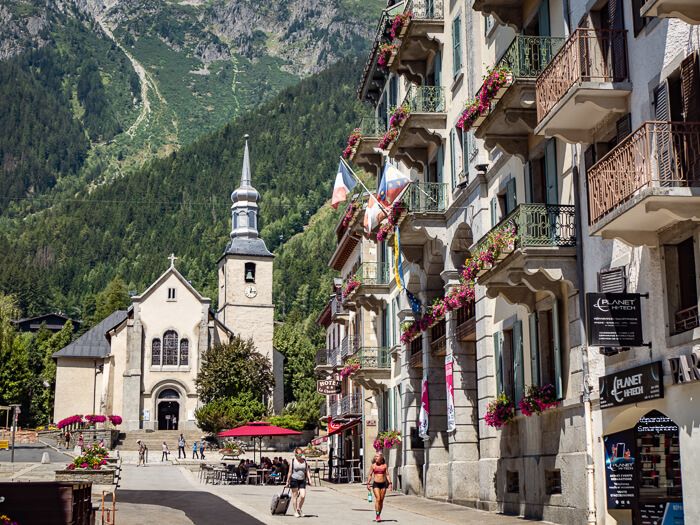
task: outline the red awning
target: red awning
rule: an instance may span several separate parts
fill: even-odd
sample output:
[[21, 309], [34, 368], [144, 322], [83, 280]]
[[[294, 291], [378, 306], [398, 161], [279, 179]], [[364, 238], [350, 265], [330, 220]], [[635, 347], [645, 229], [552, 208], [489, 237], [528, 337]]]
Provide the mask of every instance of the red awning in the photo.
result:
[[267, 437], [276, 436], [299, 435], [302, 433], [300, 432], [289, 429], [282, 428], [271, 424], [267, 422], [258, 421], [254, 422], [251, 422], [245, 425], [231, 429], [223, 431], [218, 434], [219, 437]]
[[329, 420], [328, 425], [328, 432], [327, 436], [335, 435], [351, 428], [357, 425], [362, 421], [358, 418], [349, 422], [345, 424], [339, 425], [334, 425], [332, 420]]

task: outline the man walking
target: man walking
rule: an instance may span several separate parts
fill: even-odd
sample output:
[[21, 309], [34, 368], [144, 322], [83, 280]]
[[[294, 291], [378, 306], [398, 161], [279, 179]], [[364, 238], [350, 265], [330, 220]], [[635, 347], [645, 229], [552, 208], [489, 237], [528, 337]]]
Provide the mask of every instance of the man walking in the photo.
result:
[[178, 459], [182, 459], [180, 458], [186, 459], [186, 454], [185, 450], [186, 442], [183, 436], [183, 434], [180, 434], [178, 441]]

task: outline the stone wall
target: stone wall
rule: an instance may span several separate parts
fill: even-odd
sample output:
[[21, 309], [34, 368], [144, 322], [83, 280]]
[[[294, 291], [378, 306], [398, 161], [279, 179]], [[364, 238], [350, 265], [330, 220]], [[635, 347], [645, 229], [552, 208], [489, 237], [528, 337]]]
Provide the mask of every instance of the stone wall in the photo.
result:
[[114, 484], [115, 470], [110, 468], [105, 468], [98, 470], [84, 470], [80, 469], [72, 470], [57, 470], [55, 473], [55, 481], [71, 481], [69, 482], [82, 481], [91, 482], [96, 485], [109, 485]]

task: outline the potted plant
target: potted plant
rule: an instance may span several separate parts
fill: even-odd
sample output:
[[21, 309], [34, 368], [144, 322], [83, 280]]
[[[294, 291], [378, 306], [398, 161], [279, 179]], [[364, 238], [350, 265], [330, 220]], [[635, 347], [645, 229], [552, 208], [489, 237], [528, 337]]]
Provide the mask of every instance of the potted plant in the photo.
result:
[[485, 421], [487, 425], [496, 428], [500, 428], [508, 424], [513, 421], [515, 414], [515, 408], [513, 403], [504, 392], [503, 392], [487, 405], [487, 412], [485, 416]]
[[219, 451], [222, 456], [232, 456], [236, 458], [241, 455], [245, 452], [245, 448], [244, 444], [240, 441], [232, 439], [228, 439], [221, 444]]
[[344, 378], [350, 376], [356, 372], [361, 368], [361, 365], [357, 359], [358, 358], [351, 358], [346, 361], [345, 366], [339, 371], [341, 378]]
[[322, 451], [317, 447], [310, 443], [303, 450], [304, 453], [306, 457], [311, 458], [317, 458], [321, 456], [322, 456]]
[[385, 448], [389, 449], [400, 446], [402, 441], [400, 432], [395, 430], [390, 430], [388, 431], [380, 432], [377, 437], [374, 441], [373, 446], [377, 452], [378, 452]]
[[556, 398], [556, 391], [553, 385], [549, 384], [540, 387], [535, 385], [528, 386], [524, 397], [519, 401], [518, 405], [522, 413], [528, 417], [534, 414], [538, 415], [550, 408], [557, 406], [558, 402]]
[[91, 481], [96, 484], [113, 484], [115, 470], [108, 466], [109, 452], [103, 448], [95, 445], [88, 448], [80, 455], [75, 458], [73, 462], [68, 464], [64, 470], [57, 470], [55, 474], [56, 481]]

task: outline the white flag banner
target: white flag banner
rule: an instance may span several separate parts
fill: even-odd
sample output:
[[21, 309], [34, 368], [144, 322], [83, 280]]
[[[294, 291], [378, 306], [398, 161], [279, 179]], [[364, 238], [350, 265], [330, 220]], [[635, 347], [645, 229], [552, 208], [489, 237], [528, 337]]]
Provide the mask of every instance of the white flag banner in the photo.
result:
[[456, 430], [456, 419], [455, 414], [454, 393], [453, 370], [453, 355], [450, 353], [445, 356], [445, 371], [446, 393], [447, 424], [447, 432], [452, 432]]
[[421, 390], [421, 404], [419, 416], [419, 424], [418, 431], [419, 435], [423, 440], [428, 439], [429, 417], [429, 406], [428, 383], [428, 371], [424, 369]]

